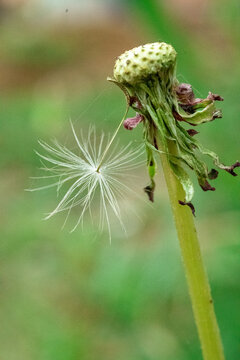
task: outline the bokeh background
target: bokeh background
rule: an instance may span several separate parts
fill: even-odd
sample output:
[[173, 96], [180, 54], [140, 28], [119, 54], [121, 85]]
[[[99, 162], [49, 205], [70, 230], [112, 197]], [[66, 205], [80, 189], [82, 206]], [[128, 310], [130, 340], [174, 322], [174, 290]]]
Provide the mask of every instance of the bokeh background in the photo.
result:
[[[0, 360], [160, 360], [201, 360], [201, 354], [182, 266], [179, 248], [169, 206], [167, 194], [160, 167], [157, 176], [158, 186], [154, 206], [129, 198], [124, 211], [130, 218], [128, 238], [113, 225], [113, 238], [110, 246], [107, 232], [97, 234], [97, 224], [93, 224], [86, 218], [85, 226], [70, 234], [79, 210], [74, 210], [65, 228], [60, 230], [66, 216], [61, 214], [48, 221], [42, 221], [45, 212], [52, 210], [57, 201], [54, 189], [42, 192], [30, 193], [23, 190], [33, 185], [29, 177], [39, 175], [40, 162], [33, 149], [39, 150], [38, 138], [48, 141], [56, 137], [59, 141], [75, 147], [69, 123], [71, 117], [77, 131], [88, 128], [89, 124], [95, 124], [98, 130], [113, 131], [122, 117], [125, 107], [125, 101], [121, 92], [105, 79], [111, 74], [115, 58], [124, 51], [147, 42], [161, 41], [170, 42], [178, 51], [178, 76], [180, 81], [192, 83], [197, 96], [205, 97], [209, 90], [222, 95], [226, 101], [220, 103], [225, 117], [201, 126], [199, 137], [204, 144], [219, 154], [224, 162], [231, 164], [240, 158], [239, 136], [240, 124], [240, 0], [130, 0], [1, 0], [0, 5], [0, 197], [1, 201], [0, 214], [1, 237], [0, 248]], [[197, 187], [194, 201], [197, 211], [196, 221], [205, 263], [209, 274], [216, 311], [223, 339], [227, 359], [236, 360], [240, 359], [240, 202], [239, 179], [222, 172], [214, 184], [218, 191], [205, 193]], [[121, 130], [119, 135], [120, 143], [125, 144], [132, 140], [137, 142], [141, 141], [141, 128], [130, 132]], [[145, 166], [139, 169], [135, 189], [144, 198], [143, 188], [148, 182]], [[140, 211], [141, 222], [128, 215], [128, 209]]]

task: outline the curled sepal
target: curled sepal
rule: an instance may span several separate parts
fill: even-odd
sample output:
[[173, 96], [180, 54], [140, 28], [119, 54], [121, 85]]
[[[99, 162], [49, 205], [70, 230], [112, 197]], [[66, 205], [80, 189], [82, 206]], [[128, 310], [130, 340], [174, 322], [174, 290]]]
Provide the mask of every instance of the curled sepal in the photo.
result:
[[185, 194], [185, 199], [178, 199], [181, 201], [187, 203], [185, 204], [191, 203], [194, 193], [194, 188], [191, 180], [189, 176], [186, 171], [182, 168], [180, 164], [178, 164], [177, 160], [171, 161], [173, 160], [169, 160], [169, 161], [171, 168], [176, 176], [179, 180], [184, 190]]
[[178, 202], [181, 205], [187, 205], [190, 209], [193, 215], [195, 216], [195, 210], [194, 206], [191, 201], [193, 197], [194, 192], [194, 188], [189, 176], [188, 175], [184, 169], [174, 160], [174, 162], [170, 161], [169, 162], [172, 169], [174, 173], [179, 180], [182, 186], [185, 193], [185, 199], [183, 200], [179, 199]]
[[151, 183], [147, 186], [144, 188], [144, 192], [147, 194], [149, 201], [154, 202], [154, 197], [155, 183], [153, 179], [151, 179]]
[[[219, 157], [217, 154], [210, 150], [205, 148], [197, 141], [195, 141], [195, 145], [202, 154], [207, 155], [212, 158], [215, 164], [218, 168], [226, 171], [232, 175], [233, 176], [237, 176], [237, 174], [234, 170], [235, 168], [240, 167], [240, 162], [238, 161], [236, 161], [233, 165], [227, 166], [220, 162]], [[209, 178], [211, 178], [210, 176]]]
[[173, 114], [176, 120], [181, 121], [185, 121], [193, 125], [197, 125], [214, 120], [216, 118], [222, 117], [221, 111], [216, 109], [214, 102], [217, 101], [222, 101], [224, 100], [220, 95], [209, 92], [208, 96], [204, 99], [196, 98], [195, 97], [194, 93], [190, 84], [181, 83], [177, 86], [175, 90], [179, 105], [177, 107], [177, 111], [173, 110]]
[[210, 185], [208, 181], [205, 179], [199, 178], [198, 180], [199, 184], [203, 191], [215, 191], [216, 189]]
[[198, 125], [204, 123], [209, 122], [215, 119], [216, 118], [220, 118], [222, 115], [220, 110], [217, 110], [213, 101], [209, 99], [206, 99], [201, 102], [193, 106], [192, 105], [192, 109], [193, 113], [189, 114], [187, 113], [179, 107], [179, 111], [178, 112], [182, 119], [186, 122], [192, 125]]
[[128, 106], [129, 106], [135, 110], [136, 112], [141, 111], [143, 107], [138, 97], [134, 94], [133, 95], [131, 89], [130, 91], [131, 86], [126, 86], [126, 85], [119, 82], [115, 79], [110, 77], [107, 77], [107, 80], [113, 83], [119, 87], [122, 91], [123, 92]]
[[148, 171], [150, 179], [150, 185], [149, 185], [144, 188], [144, 192], [148, 195], [149, 200], [152, 202], [154, 202], [154, 195], [155, 185], [154, 178], [156, 171], [156, 164], [154, 158], [152, 149], [147, 146], [146, 147], [147, 155], [147, 159]]
[[237, 176], [237, 173], [234, 172], [234, 170], [236, 167], [240, 167], [240, 162], [238, 161], [233, 164], [233, 165], [225, 167], [225, 170], [231, 174], [231, 175], [236, 176]]
[[110, 77], [107, 77], [107, 80], [117, 85], [123, 92], [125, 96], [127, 104], [130, 106], [131, 106], [131, 97], [126, 87], [125, 86], [114, 79]]

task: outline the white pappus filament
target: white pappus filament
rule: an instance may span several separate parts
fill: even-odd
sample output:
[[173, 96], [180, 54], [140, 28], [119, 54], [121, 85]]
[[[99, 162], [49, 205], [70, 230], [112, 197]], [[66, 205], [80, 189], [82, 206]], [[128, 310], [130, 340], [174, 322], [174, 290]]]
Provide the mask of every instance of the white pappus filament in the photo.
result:
[[103, 132], [98, 142], [97, 140], [95, 127], [90, 127], [86, 137], [81, 131], [80, 137], [78, 137], [72, 124], [71, 125], [74, 137], [78, 147], [78, 153], [73, 152], [66, 147], [60, 144], [55, 140], [52, 146], [40, 140], [39, 142], [46, 154], [37, 153], [40, 157], [43, 164], [43, 170], [51, 174], [45, 176], [37, 177], [37, 179], [52, 179], [53, 183], [32, 189], [29, 191], [43, 190], [52, 187], [56, 187], [58, 196], [59, 196], [63, 186], [68, 185], [66, 192], [62, 196], [55, 209], [44, 218], [47, 219], [60, 212], [67, 211], [66, 221], [73, 207], [78, 206], [80, 211], [78, 219], [72, 231], [74, 231], [78, 225], [83, 223], [84, 216], [88, 210], [91, 216], [91, 205], [94, 198], [98, 198], [100, 203], [99, 216], [99, 229], [102, 231], [106, 223], [110, 239], [111, 237], [110, 212], [114, 214], [124, 229], [119, 202], [120, 198], [126, 198], [126, 194], [133, 191], [128, 185], [128, 181], [130, 174], [125, 173], [140, 166], [144, 161], [140, 159], [143, 152], [143, 145], [131, 149], [131, 143], [124, 147], [119, 148], [117, 144], [111, 145], [113, 139], [107, 139]]

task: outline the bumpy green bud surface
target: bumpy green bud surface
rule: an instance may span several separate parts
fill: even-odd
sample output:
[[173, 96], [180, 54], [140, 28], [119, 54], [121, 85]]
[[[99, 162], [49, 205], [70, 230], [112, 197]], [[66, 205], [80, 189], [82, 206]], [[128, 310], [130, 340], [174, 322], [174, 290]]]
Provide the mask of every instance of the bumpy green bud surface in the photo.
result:
[[174, 48], [170, 45], [163, 42], [156, 42], [134, 48], [131, 50], [127, 51], [117, 58], [114, 68], [114, 78], [120, 83], [128, 83], [132, 85], [143, 80], [152, 75], [158, 74], [163, 72], [174, 66], [176, 61], [176, 52]]

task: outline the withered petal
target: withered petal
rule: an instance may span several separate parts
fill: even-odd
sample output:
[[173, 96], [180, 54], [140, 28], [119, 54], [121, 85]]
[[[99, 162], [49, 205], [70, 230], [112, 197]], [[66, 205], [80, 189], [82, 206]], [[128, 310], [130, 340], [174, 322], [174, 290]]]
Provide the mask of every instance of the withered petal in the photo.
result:
[[207, 180], [205, 180], [204, 183], [200, 183], [199, 181], [199, 184], [203, 190], [204, 191], [215, 191], [216, 189], [209, 184]]
[[137, 113], [135, 117], [125, 119], [123, 123], [124, 128], [128, 130], [132, 130], [133, 129], [144, 119], [143, 115], [142, 115], [138, 113]]
[[209, 99], [213, 101], [224, 101], [224, 97], [223, 99], [220, 95], [216, 94], [214, 94], [211, 92], [210, 91], [207, 97], [207, 99]]
[[199, 133], [199, 132], [193, 129], [188, 129], [187, 131], [190, 136], [193, 136]]
[[212, 180], [216, 179], [218, 176], [219, 172], [215, 169], [211, 169], [211, 170], [208, 174], [208, 178]]
[[154, 194], [155, 186], [155, 182], [152, 180], [150, 185], [147, 186], [143, 189], [146, 194], [147, 194], [149, 201], [154, 202]]
[[129, 102], [129, 106], [131, 106], [135, 108], [140, 110], [142, 107], [142, 105], [139, 99], [135, 96], [130, 96]]
[[179, 202], [178, 200], [179, 204], [184, 206], [185, 205], [186, 205], [191, 209], [193, 216], [197, 216], [195, 214], [195, 209], [194, 205], [190, 202], [186, 202], [179, 200]]
[[178, 99], [181, 104], [186, 105], [191, 104], [194, 100], [195, 96], [194, 95], [194, 91], [193, 93], [192, 87], [190, 84], [182, 83], [181, 84], [180, 83], [176, 89], [176, 92]]
[[232, 166], [227, 167], [226, 165], [225, 170], [231, 174], [231, 175], [235, 176], [239, 175], [235, 172], [234, 173], [234, 169], [237, 167], [240, 167], [240, 162], [239, 161], [235, 162]]

